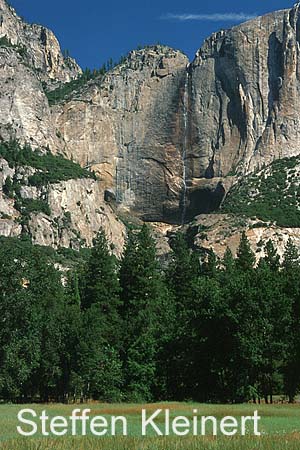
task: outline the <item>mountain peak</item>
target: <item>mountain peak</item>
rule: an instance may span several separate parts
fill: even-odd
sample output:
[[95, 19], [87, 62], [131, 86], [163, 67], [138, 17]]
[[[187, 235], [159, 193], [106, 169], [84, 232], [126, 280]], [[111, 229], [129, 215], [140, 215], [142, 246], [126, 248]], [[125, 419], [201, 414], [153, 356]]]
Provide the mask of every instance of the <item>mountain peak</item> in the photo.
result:
[[75, 61], [70, 58], [68, 60], [63, 57], [59, 43], [53, 33], [45, 27], [38, 25], [31, 25], [25, 22], [20, 18], [12, 7], [4, 0], [0, 0], [0, 37], [6, 37], [9, 42], [14, 46], [24, 49], [23, 55], [25, 62], [39, 72], [40, 79], [46, 83], [67, 82], [77, 77], [82, 71]]

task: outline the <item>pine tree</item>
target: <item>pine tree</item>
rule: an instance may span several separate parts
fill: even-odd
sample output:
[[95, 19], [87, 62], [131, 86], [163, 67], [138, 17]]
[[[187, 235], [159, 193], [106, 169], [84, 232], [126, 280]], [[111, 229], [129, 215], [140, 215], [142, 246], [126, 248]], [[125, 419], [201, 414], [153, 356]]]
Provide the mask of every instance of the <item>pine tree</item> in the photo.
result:
[[217, 258], [212, 248], [209, 250], [206, 260], [202, 265], [201, 271], [203, 275], [205, 275], [212, 278], [216, 277], [217, 273]]
[[[122, 335], [122, 323], [120, 313], [120, 288], [118, 274], [117, 260], [110, 252], [104, 231], [100, 230], [93, 242], [93, 247], [80, 281], [80, 293], [82, 312], [81, 319], [82, 325], [80, 330], [79, 341], [76, 349], [77, 363], [72, 375], [72, 385], [76, 392], [81, 391], [81, 398], [89, 399], [90, 398], [108, 400], [119, 400], [119, 394], [122, 377], [121, 370], [120, 350]], [[77, 295], [76, 280], [73, 286], [76, 300]]]
[[255, 262], [255, 258], [254, 254], [251, 249], [250, 245], [245, 232], [243, 231], [237, 253], [237, 257], [236, 262], [237, 268], [243, 271], [248, 271], [252, 269], [253, 269]]
[[271, 270], [276, 271], [278, 271], [280, 266], [280, 258], [271, 240], [270, 241], [269, 239], [264, 248], [265, 253], [265, 257], [263, 259], [268, 266], [269, 266]]
[[188, 308], [189, 301], [191, 300], [193, 293], [193, 282], [199, 274], [200, 270], [200, 265], [198, 256], [194, 253], [192, 253], [188, 246], [185, 238], [182, 233], [177, 233], [172, 243], [172, 248], [171, 261], [167, 273], [167, 279], [170, 290], [173, 294], [176, 300], [177, 306], [177, 315], [180, 314], [180, 308], [183, 311]]
[[76, 271], [72, 271], [74, 272], [69, 273], [67, 282], [66, 291], [66, 295], [68, 304], [73, 305], [81, 306], [80, 290], [78, 273]]
[[156, 374], [156, 365], [158, 346], [158, 332], [160, 325], [160, 316], [164, 293], [164, 288], [156, 257], [155, 245], [148, 226], [144, 225], [139, 233], [130, 232], [121, 265], [120, 280], [122, 290], [124, 327], [126, 331], [124, 342], [124, 358], [125, 380], [128, 398], [132, 400], [148, 400], [152, 398]]
[[191, 362], [192, 354], [190, 350], [191, 341], [189, 341], [191, 320], [195, 313], [195, 288], [200, 271], [199, 256], [191, 251], [188, 246], [185, 236], [181, 233], [177, 233], [173, 239], [171, 259], [167, 272], [167, 282], [169, 290], [174, 300], [174, 305], [176, 321], [175, 320], [174, 333], [166, 357], [166, 369], [168, 370], [169, 386], [169, 397], [178, 398], [184, 398], [190, 394], [190, 389], [191, 381], [188, 375], [187, 368]]
[[29, 280], [29, 289], [35, 300], [40, 317], [40, 325], [39, 329], [40, 335], [40, 339], [41, 357], [39, 365], [32, 380], [39, 388], [39, 392], [42, 400], [47, 401], [52, 398], [58, 400], [58, 396], [57, 387], [60, 382], [62, 374], [61, 363], [60, 365], [63, 348], [62, 320], [64, 312], [65, 296], [60, 273], [54, 268], [53, 264], [40, 254], [40, 252], [34, 250], [31, 256], [28, 278]]
[[27, 266], [31, 256], [29, 252], [26, 254], [15, 245], [10, 246], [8, 241], [2, 241], [0, 247], [0, 314], [1, 318], [0, 337], [0, 394], [1, 398], [9, 401], [23, 401], [31, 396], [30, 381], [39, 364], [41, 358], [40, 339], [39, 329], [41, 321], [40, 311], [37, 307], [36, 300], [29, 289], [29, 279]]
[[260, 352], [261, 360], [258, 368], [261, 389], [267, 402], [270, 395], [270, 402], [273, 403], [273, 396], [276, 385], [276, 380], [281, 372], [289, 352], [289, 332], [291, 324], [292, 312], [292, 306], [291, 299], [287, 296], [282, 283], [282, 278], [265, 261], [257, 270], [254, 282], [255, 290], [255, 300], [259, 307], [260, 312], [257, 318], [256, 329], [255, 334], [261, 336], [261, 344], [254, 347]]
[[228, 272], [232, 272], [234, 269], [235, 264], [234, 260], [233, 255], [229, 247], [227, 247], [223, 257], [222, 264], [223, 268]]
[[96, 238], [94, 239], [90, 257], [87, 264], [81, 284], [82, 288], [81, 299], [82, 307], [85, 311], [95, 305], [94, 311], [101, 322], [102, 330], [102, 337], [110, 344], [115, 344], [119, 342], [120, 338], [120, 331], [121, 327], [119, 314], [120, 302], [119, 294], [120, 290], [117, 269], [117, 265], [116, 258], [110, 254], [104, 231], [100, 230]]
[[293, 243], [293, 242], [290, 237], [285, 248], [284, 258], [283, 263], [283, 268], [287, 271], [293, 270], [296, 269], [296, 271], [299, 267], [299, 259], [300, 257], [299, 252], [297, 248]]
[[62, 373], [58, 389], [61, 400], [65, 402], [72, 400], [74, 401], [78, 399], [82, 390], [82, 386], [78, 384], [82, 368], [78, 368], [78, 350], [81, 338], [82, 329], [83, 325], [82, 320], [81, 305], [78, 275], [76, 271], [68, 273], [67, 283], [65, 289], [65, 298], [62, 321], [62, 345], [61, 360], [60, 364], [62, 369]]
[[[123, 382], [122, 367], [118, 346], [108, 342], [106, 333], [103, 334], [102, 319], [99, 313], [99, 308], [97, 303], [82, 312], [82, 325], [80, 331], [79, 342], [76, 348], [76, 354], [77, 362], [76, 369], [73, 373], [73, 386], [80, 395], [81, 399], [86, 401], [90, 399], [115, 402], [120, 400], [120, 390]], [[119, 329], [115, 329], [116, 334], [119, 335]]]

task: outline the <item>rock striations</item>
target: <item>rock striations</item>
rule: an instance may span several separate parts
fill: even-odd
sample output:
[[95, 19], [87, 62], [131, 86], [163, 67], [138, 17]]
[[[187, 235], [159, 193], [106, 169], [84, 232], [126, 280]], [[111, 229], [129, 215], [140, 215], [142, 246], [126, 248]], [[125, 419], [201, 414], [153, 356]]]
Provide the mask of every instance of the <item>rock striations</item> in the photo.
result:
[[300, 98], [299, 83], [299, 38], [300, 24], [299, 5], [295, 5], [294, 9], [275, 12], [235, 27], [228, 31], [222, 31], [211, 36], [197, 54], [193, 64], [193, 100], [192, 104], [193, 124], [193, 135], [191, 149], [192, 177], [221, 177], [233, 173], [244, 174], [275, 159], [299, 154], [299, 138], [300, 124], [297, 113]]
[[111, 71], [102, 79], [96, 80], [77, 98], [54, 108], [53, 112], [56, 120], [56, 128], [60, 130], [65, 143], [65, 154], [84, 165], [91, 165], [109, 188], [113, 189], [118, 203], [149, 220], [178, 220], [179, 195], [183, 186], [182, 178], [183, 171], [181, 159], [183, 141], [182, 128], [182, 114], [186, 67], [188, 63], [186, 56], [179, 52], [162, 46], [156, 46], [148, 49], [131, 52], [125, 62]]

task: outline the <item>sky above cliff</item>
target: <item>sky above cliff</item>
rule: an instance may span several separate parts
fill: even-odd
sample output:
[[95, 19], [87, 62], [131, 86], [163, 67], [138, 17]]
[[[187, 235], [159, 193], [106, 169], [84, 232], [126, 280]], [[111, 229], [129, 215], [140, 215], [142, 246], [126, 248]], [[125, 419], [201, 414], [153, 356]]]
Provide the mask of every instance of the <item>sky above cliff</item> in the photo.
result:
[[60, 42], [63, 49], [68, 49], [70, 53], [79, 63], [83, 67], [98, 68], [111, 57], [115, 61], [139, 45], [153, 44], [158, 42], [182, 50], [192, 59], [196, 51], [202, 44], [203, 40], [216, 30], [228, 28], [249, 18], [253, 15], [260, 15], [272, 11], [291, 7], [295, 2], [287, 0], [255, 0], [251, 1], [223, 0], [208, 1], [188, 0], [184, 2], [177, 0], [154, 0], [147, 2], [139, 0], [129, 0], [125, 1], [117, 0], [110, 1], [88, 0], [53, 0], [49, 1], [23, 0], [9, 0], [10, 3], [25, 20], [31, 23], [38, 23], [46, 26], [54, 31]]

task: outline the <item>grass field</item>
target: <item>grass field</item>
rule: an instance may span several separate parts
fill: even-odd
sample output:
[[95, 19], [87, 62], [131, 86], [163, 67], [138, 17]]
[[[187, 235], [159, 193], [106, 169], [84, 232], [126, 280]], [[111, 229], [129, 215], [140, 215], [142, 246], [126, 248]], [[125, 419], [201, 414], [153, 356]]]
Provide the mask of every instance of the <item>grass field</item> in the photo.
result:
[[[159, 437], [155, 436], [141, 437], [140, 430], [142, 405], [125, 405], [115, 404], [111, 405], [94, 403], [87, 405], [32, 405], [28, 406], [8, 405], [0, 405], [0, 449], [19, 450], [97, 450], [207, 450], [282, 450], [287, 449], [300, 450], [300, 405], [209, 405], [182, 403], [167, 403], [146, 405], [147, 411], [153, 412], [159, 408], [171, 410], [171, 417], [181, 415], [191, 418], [193, 409], [197, 408], [200, 415], [212, 415], [218, 418], [230, 415], [237, 417], [251, 415], [257, 409], [261, 418], [259, 430], [262, 434], [261, 438], [249, 435], [230, 437], [215, 437], [211, 435], [204, 437]], [[38, 414], [45, 410], [49, 416], [70, 416], [73, 409], [78, 407], [91, 409], [91, 415], [100, 415], [108, 418], [112, 415], [119, 416], [125, 416], [128, 420], [128, 437], [94, 437], [90, 435], [85, 437], [44, 437], [24, 438], [19, 436], [16, 429], [18, 424], [17, 415], [21, 408], [32, 408]]]

